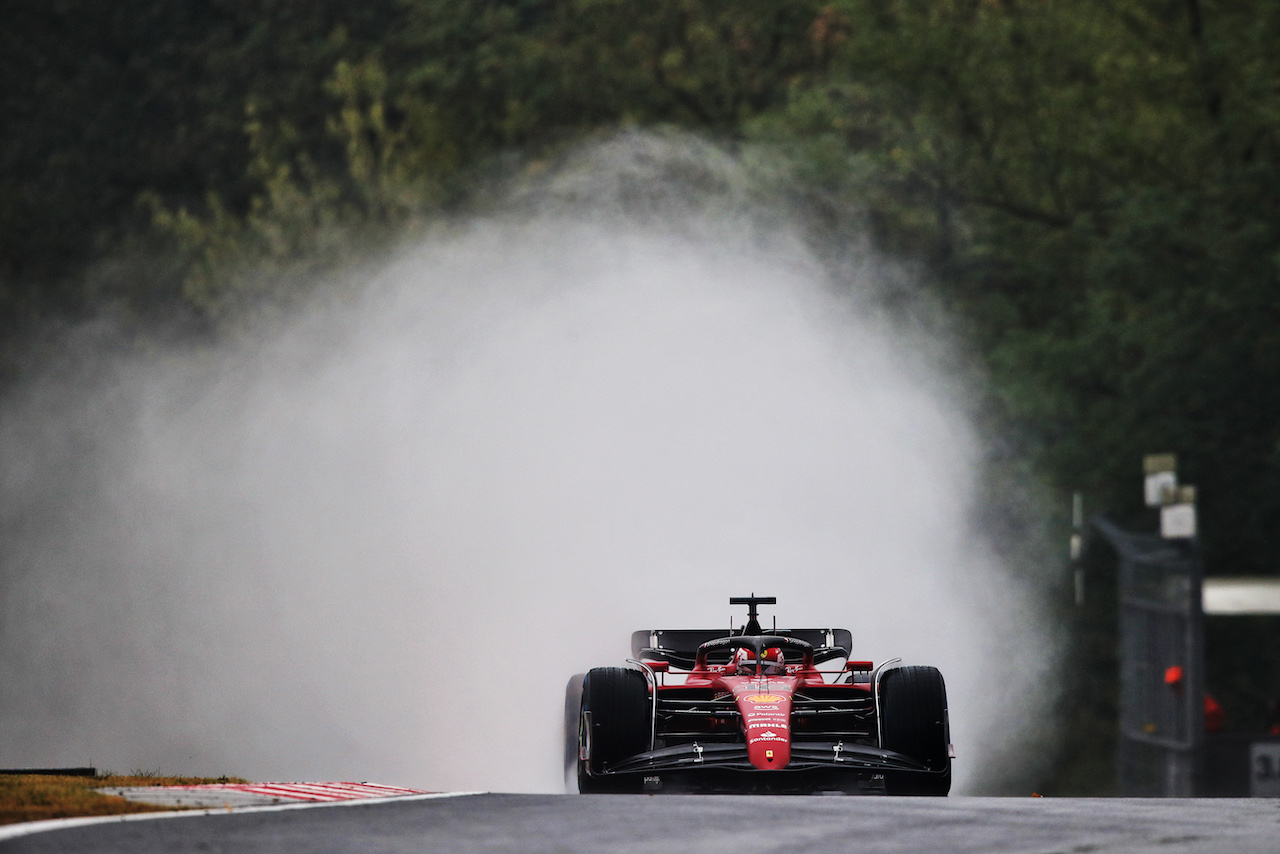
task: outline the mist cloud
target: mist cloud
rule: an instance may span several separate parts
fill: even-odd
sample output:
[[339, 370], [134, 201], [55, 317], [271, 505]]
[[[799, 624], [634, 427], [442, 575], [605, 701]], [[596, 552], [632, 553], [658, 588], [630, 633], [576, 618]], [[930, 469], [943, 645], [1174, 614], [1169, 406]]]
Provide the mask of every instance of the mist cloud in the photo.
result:
[[[79, 764], [272, 779], [358, 779], [445, 789], [559, 791], [562, 690], [572, 673], [623, 661], [632, 629], [728, 625], [728, 595], [777, 595], [779, 625], [848, 626], [859, 656], [939, 665], [950, 689], [958, 787], [976, 783], [1049, 708], [1037, 685], [1050, 662], [1035, 603], [972, 524], [983, 455], [944, 335], [875, 310], [878, 266], [868, 256], [839, 282], [766, 203], [757, 214], [735, 163], [702, 147], [636, 138], [589, 151], [562, 173], [513, 199], [511, 213], [443, 227], [379, 269], [330, 289], [272, 335], [218, 349], [123, 357], [93, 349], [81, 374], [31, 383], [0, 417], [0, 499], [4, 524], [0, 677], [0, 766]], [[675, 165], [694, 164], [714, 187], [702, 189]]]

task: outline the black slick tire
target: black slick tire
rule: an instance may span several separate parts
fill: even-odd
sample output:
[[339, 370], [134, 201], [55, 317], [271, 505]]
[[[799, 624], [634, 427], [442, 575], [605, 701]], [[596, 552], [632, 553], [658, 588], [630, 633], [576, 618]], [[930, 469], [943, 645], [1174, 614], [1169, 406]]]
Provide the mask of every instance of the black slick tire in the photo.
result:
[[945, 684], [942, 675], [935, 667], [909, 666], [889, 670], [880, 677], [878, 691], [881, 719], [882, 748], [902, 754], [926, 766], [930, 773], [910, 772], [886, 772], [886, 792], [890, 794], [932, 796], [944, 796], [949, 793], [951, 782], [950, 738]]
[[581, 710], [582, 690], [585, 674], [575, 674], [568, 682], [566, 688], [564, 716], [564, 775], [566, 790], [570, 792], [576, 791], [577, 786], [576, 777], [579, 749], [579, 722], [581, 718]]
[[637, 670], [622, 668], [596, 668], [587, 673], [582, 683], [579, 729], [578, 789], [582, 793], [612, 792], [638, 790], [636, 783], [626, 778], [615, 778], [602, 774], [610, 764], [647, 750], [649, 745], [651, 702], [644, 674]]

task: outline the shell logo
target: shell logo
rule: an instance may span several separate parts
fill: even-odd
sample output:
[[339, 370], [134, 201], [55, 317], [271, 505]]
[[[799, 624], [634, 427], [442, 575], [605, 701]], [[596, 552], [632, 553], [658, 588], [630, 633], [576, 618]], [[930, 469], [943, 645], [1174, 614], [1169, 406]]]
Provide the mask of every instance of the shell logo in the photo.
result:
[[745, 697], [748, 702], [760, 704], [761, 703], [776, 703], [785, 699], [781, 696], [772, 694], [758, 694]]

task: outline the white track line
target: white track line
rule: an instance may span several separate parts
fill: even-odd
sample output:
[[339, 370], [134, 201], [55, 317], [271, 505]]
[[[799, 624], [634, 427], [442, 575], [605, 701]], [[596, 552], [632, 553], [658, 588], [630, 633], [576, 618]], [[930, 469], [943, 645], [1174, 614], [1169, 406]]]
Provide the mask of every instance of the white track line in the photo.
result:
[[37, 833], [67, 828], [127, 821], [137, 821], [202, 816], [268, 812], [327, 807], [356, 806], [460, 797], [484, 794], [483, 792], [448, 792], [371, 798], [366, 798], [234, 808], [208, 808], [95, 817], [71, 818], [44, 820], [0, 826], [0, 841]]

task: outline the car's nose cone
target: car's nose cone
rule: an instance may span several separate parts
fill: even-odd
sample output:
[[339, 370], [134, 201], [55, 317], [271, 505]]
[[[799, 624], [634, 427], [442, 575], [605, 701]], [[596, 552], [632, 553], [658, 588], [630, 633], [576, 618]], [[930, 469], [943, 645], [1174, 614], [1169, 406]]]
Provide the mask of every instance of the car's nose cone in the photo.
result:
[[794, 686], [787, 683], [793, 680], [778, 679], [774, 680], [751, 680], [734, 687], [735, 701], [740, 713], [750, 761], [754, 767], [763, 770], [783, 769], [789, 763], [791, 750], [790, 713]]

